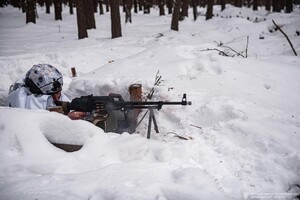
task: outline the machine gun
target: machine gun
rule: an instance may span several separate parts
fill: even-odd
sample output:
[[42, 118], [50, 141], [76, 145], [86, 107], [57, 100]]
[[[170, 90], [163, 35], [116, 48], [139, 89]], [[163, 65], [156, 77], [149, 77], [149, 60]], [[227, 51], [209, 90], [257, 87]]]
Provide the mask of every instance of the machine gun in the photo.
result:
[[150, 112], [149, 117], [147, 137], [149, 140], [151, 131], [151, 125], [153, 121], [154, 127], [156, 132], [158, 133], [158, 128], [153, 110], [155, 109], [160, 110], [163, 105], [191, 105], [191, 102], [187, 101], [186, 94], [183, 94], [182, 101], [178, 102], [158, 101], [147, 101], [143, 102], [139, 101], [125, 101], [120, 94], [114, 94], [112, 93], [107, 96], [95, 96], [91, 95], [79, 97], [74, 99], [70, 102], [66, 102], [58, 101], [56, 103], [57, 106], [62, 106], [65, 113], [67, 113], [72, 110], [76, 111], [80, 111], [89, 113], [88, 117], [85, 118], [86, 120], [91, 122], [103, 129], [106, 132], [119, 132], [119, 133], [124, 131], [133, 132], [136, 127], [132, 127], [130, 123], [132, 115], [132, 111], [135, 109], [148, 109]]

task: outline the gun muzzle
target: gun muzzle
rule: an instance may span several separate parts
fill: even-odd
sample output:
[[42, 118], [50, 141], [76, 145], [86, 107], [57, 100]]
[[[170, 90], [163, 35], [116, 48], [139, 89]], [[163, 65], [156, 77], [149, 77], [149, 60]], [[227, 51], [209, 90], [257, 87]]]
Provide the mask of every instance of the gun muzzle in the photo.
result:
[[191, 101], [187, 101], [186, 95], [184, 92], [182, 100], [182, 105], [192, 105], [192, 102]]

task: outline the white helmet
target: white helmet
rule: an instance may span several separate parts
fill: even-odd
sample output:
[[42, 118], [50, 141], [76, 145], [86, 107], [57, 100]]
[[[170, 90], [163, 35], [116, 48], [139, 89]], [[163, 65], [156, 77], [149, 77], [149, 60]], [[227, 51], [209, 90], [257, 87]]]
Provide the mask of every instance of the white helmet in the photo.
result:
[[63, 81], [62, 74], [54, 67], [48, 64], [37, 64], [39, 65], [35, 65], [26, 73], [25, 84], [33, 94], [46, 94], [50, 95], [57, 92], [61, 91], [63, 83]]

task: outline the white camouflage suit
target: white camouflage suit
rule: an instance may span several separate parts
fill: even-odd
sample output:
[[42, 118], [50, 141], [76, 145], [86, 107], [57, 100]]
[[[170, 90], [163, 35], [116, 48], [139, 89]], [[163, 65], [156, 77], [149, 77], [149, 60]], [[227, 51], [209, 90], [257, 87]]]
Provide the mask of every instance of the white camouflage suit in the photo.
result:
[[[23, 83], [19, 81], [12, 85], [10, 91], [10, 92], [5, 102], [5, 106], [14, 107], [24, 108], [29, 109], [47, 109], [51, 107], [56, 106], [51, 95], [40, 95], [32, 94], [29, 90], [29, 89], [24, 86], [24, 81]], [[63, 101], [68, 101], [69, 103], [70, 99], [67, 96], [62, 93], [60, 100]]]
[[[24, 108], [29, 109], [47, 109], [51, 107], [56, 106], [51, 95], [62, 90], [63, 81], [62, 74], [54, 67], [48, 64], [37, 64], [32, 67], [26, 74], [25, 78], [16, 82], [11, 86], [9, 90], [9, 94], [5, 102], [5, 106], [14, 107]], [[64, 101], [71, 101], [68, 97], [62, 94], [59, 100]]]

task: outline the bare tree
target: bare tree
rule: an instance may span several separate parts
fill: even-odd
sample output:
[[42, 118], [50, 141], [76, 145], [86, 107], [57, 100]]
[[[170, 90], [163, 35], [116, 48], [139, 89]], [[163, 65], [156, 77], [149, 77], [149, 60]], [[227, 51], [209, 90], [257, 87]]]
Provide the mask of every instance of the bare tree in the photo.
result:
[[54, 4], [55, 14], [55, 20], [62, 20], [62, 1], [60, 0], [53, 0]]
[[138, 3], [139, 11], [142, 11], [143, 9], [144, 0], [138, 0]]
[[6, 1], [2, 0], [0, 0], [0, 7], [4, 7], [5, 4], [6, 6]]
[[86, 0], [84, 1], [85, 15], [86, 19], [87, 29], [95, 29], [96, 27], [94, 12], [93, 0]]
[[134, 13], [138, 13], [138, 1], [137, 0], [133, 0], [134, 2]]
[[3, 5], [4, 4], [7, 4], [8, 3], [12, 5], [12, 6], [17, 8], [21, 8], [20, 1], [18, 0], [12, 0], [8, 1], [4, 1]]
[[104, 14], [103, 4], [103, 0], [99, 0], [99, 13], [100, 15]]
[[122, 3], [121, 4], [123, 8], [123, 11], [125, 14], [126, 10], [126, 0], [121, 0]]
[[27, 0], [26, 3], [26, 23], [31, 23], [29, 22], [36, 23], [35, 5], [35, 0]]
[[[20, 0], [21, 5], [22, 13], [26, 13], [26, 1], [24, 0]], [[4, 3], [3, 4], [4, 6]], [[0, 7], [1, 7], [1, 6], [0, 5]]]
[[265, 7], [267, 11], [271, 11], [271, 0], [266, 0]]
[[161, 16], [165, 15], [165, 11], [164, 7], [165, 5], [164, 0], [160, 0], [158, 1], [159, 5], [159, 15]]
[[173, 0], [167, 0], [167, 2], [168, 14], [172, 14], [173, 4]]
[[258, 10], [258, 0], [253, 0], [253, 9], [254, 11]]
[[194, 21], [198, 20], [197, 19], [197, 0], [192, 0], [193, 13]]
[[207, 3], [207, 9], [206, 16], [206, 20], [211, 19], [213, 16], [213, 2], [214, 4], [213, 0], [208, 0]]
[[52, 2], [51, 0], [45, 0], [46, 10], [46, 14], [50, 14], [50, 9]]
[[178, 31], [179, 29], [179, 24], [180, 10], [181, 0], [176, 0], [173, 13], [172, 17], [171, 26], [171, 30], [173, 30]]
[[125, 23], [129, 22], [132, 23], [132, 17], [131, 13], [132, 5], [132, 0], [126, 0], [125, 11]]
[[122, 37], [121, 24], [120, 15], [119, 4], [118, 0], [110, 0], [111, 14], [111, 26], [112, 38]]
[[272, 3], [273, 8], [273, 12], [280, 12], [281, 8], [280, 10], [279, 0], [273, 0]]
[[43, 7], [45, 2], [43, 1], [45, 0], [36, 0], [36, 3], [40, 4], [38, 5], [42, 7]]
[[[242, 7], [242, 0], [235, 0], [234, 5], [237, 7]], [[211, 0], [207, 0], [209, 1]], [[209, 4], [209, 3], [208, 2], [208, 4]]]
[[293, 1], [291, 0], [287, 0], [285, 1], [286, 7], [285, 12], [287, 13], [291, 13], [293, 10]]
[[78, 39], [82, 39], [88, 37], [87, 28], [86, 18], [85, 9], [85, 2], [80, 0], [77, 0], [76, 6], [77, 18], [78, 34]]
[[98, 0], [93, 0], [93, 7], [94, 13], [97, 13], [98, 5]]
[[226, 0], [221, 0], [220, 4], [221, 2], [221, 11], [225, 10], [226, 2]]
[[180, 17], [182, 21], [185, 17], [188, 17], [188, 12], [189, 0], [182, 0], [181, 15]]
[[69, 9], [70, 15], [73, 15], [74, 14], [73, 7], [73, 0], [68, 0], [69, 5]]
[[110, 0], [104, 0], [104, 2], [106, 6], [106, 12], [109, 12], [110, 2]]
[[199, 0], [199, 4], [201, 8], [202, 6], [204, 8], [206, 5], [206, 0]]
[[152, 7], [152, 3], [151, 0], [144, 0], [144, 14], [150, 14], [150, 8]]
[[280, 11], [279, 12], [282, 10], [284, 10], [285, 2], [284, 0], [279, 0], [279, 7]]

